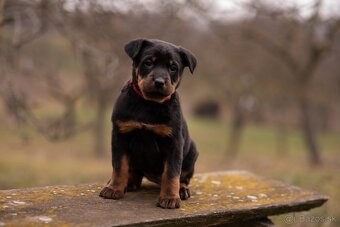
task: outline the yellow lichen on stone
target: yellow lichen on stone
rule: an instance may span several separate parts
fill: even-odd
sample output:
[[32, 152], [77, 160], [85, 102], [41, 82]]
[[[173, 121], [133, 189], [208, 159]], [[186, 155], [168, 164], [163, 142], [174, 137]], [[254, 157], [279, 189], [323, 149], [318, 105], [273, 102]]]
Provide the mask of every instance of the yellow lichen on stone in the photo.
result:
[[225, 172], [223, 173], [203, 174], [195, 176], [190, 185], [192, 195], [190, 199], [181, 202], [181, 208], [173, 211], [161, 209], [155, 206], [160, 191], [159, 186], [143, 182], [142, 189], [137, 192], [128, 192], [123, 199], [118, 201], [101, 199], [98, 194], [103, 185], [97, 184], [66, 186], [56, 186], [28, 189], [0, 191], [0, 222], [7, 226], [33, 226], [107, 226], [137, 223], [154, 222], [189, 223], [203, 218], [223, 217], [223, 221], [234, 221], [238, 218], [255, 216], [257, 217], [309, 209], [320, 205], [328, 199], [317, 193], [274, 181], [261, 178], [245, 172]]
[[194, 198], [183, 204], [182, 208], [184, 213], [199, 213], [206, 210], [225, 209], [246, 209], [254, 207], [265, 206], [285, 203], [288, 201], [292, 201], [306, 197], [311, 196], [312, 192], [302, 192], [296, 188], [293, 190], [287, 191], [286, 186], [274, 181], [269, 181], [250, 174], [231, 174], [227, 175], [214, 175], [210, 176], [203, 175], [203, 180], [198, 176], [192, 185], [192, 193]]

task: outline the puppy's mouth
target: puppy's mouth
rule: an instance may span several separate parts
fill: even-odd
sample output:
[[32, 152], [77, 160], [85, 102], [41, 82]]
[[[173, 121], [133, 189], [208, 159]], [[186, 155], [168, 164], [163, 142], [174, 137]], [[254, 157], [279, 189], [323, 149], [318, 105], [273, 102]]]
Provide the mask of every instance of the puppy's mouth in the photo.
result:
[[163, 89], [156, 88], [149, 91], [147, 90], [143, 90], [142, 92], [146, 97], [160, 99], [167, 97], [172, 94], [171, 93], [171, 92], [164, 91]]

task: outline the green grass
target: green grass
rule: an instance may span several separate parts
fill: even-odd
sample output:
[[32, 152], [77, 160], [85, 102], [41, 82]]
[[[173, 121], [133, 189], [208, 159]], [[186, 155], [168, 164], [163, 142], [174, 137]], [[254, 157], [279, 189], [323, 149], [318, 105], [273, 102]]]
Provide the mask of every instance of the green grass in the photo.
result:
[[[243, 133], [242, 144], [238, 153], [235, 157], [230, 157], [225, 153], [230, 129], [227, 121], [215, 121], [192, 118], [188, 118], [188, 124], [192, 138], [196, 141], [200, 154], [197, 166], [197, 172], [204, 172], [235, 169], [245, 169], [258, 174], [322, 192], [330, 197], [330, 201], [321, 208], [316, 209], [303, 215], [310, 215], [326, 217], [333, 216], [340, 221], [340, 207], [338, 203], [340, 199], [340, 158], [338, 154], [340, 147], [340, 132], [322, 132], [319, 137], [322, 150], [323, 165], [319, 167], [309, 166], [307, 154], [301, 133], [293, 128], [288, 131], [288, 151], [282, 154], [278, 152], [277, 130], [273, 127], [260, 125], [248, 125]], [[0, 121], [0, 189], [17, 188], [58, 184], [71, 184], [98, 181], [105, 182], [110, 174], [110, 153], [109, 148], [110, 140], [110, 126], [108, 122], [106, 141], [107, 145], [105, 157], [100, 159], [94, 157], [92, 150], [92, 136], [90, 132], [81, 133], [67, 141], [55, 143], [49, 142], [41, 135], [29, 128], [23, 129], [30, 139], [28, 143], [24, 143], [20, 138], [17, 130]], [[274, 217], [276, 223], [280, 226], [284, 226], [284, 216]], [[85, 120], [90, 119], [93, 113], [88, 113]], [[310, 226], [311, 223], [301, 223]], [[330, 225], [337, 226], [335, 222]]]
[[[308, 217], [335, 217], [336, 220], [340, 220], [340, 215], [338, 201], [340, 201], [340, 175], [338, 174], [340, 169], [340, 159], [338, 154], [340, 147], [340, 132], [325, 132], [319, 133], [319, 141], [322, 148], [322, 155], [323, 165], [316, 167], [310, 166], [308, 160], [308, 156], [302, 135], [299, 130], [291, 129], [288, 132], [287, 146], [288, 150], [284, 153], [279, 153], [277, 134], [277, 130], [271, 126], [248, 125], [243, 132], [242, 143], [239, 151], [236, 157], [230, 157], [226, 152], [227, 142], [230, 128], [227, 122], [221, 121], [221, 122], [197, 119], [190, 118], [189, 123], [192, 137], [196, 140], [200, 153], [200, 157], [198, 163], [198, 170], [203, 172], [208, 171], [231, 169], [245, 169], [267, 177], [284, 181], [293, 184], [322, 192], [330, 197], [330, 200], [322, 207], [306, 213], [298, 213], [297, 217], [303, 216]], [[338, 226], [337, 222], [317, 223], [299, 222], [297, 221], [294, 226]], [[275, 223], [280, 226], [287, 226], [284, 221], [285, 215], [273, 218]]]

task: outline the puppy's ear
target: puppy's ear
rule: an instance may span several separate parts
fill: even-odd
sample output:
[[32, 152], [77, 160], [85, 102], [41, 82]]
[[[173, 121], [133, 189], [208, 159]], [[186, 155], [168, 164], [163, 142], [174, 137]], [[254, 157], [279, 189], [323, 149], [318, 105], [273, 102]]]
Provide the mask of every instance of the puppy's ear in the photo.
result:
[[197, 63], [197, 61], [194, 55], [189, 51], [181, 47], [179, 51], [182, 61], [184, 67], [189, 67], [191, 73], [192, 75], [194, 71]]
[[133, 40], [126, 44], [124, 48], [125, 50], [125, 51], [130, 58], [133, 59], [139, 54], [142, 49], [149, 41], [145, 39], [135, 39], [137, 40]]

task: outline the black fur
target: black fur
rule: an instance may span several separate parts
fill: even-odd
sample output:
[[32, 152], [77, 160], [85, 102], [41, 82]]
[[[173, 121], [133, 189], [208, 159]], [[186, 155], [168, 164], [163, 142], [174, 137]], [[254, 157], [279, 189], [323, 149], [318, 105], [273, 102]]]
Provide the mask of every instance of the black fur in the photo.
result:
[[[154, 87], [154, 79], [161, 78], [168, 82], [169, 87], [178, 87], [184, 68], [188, 66], [192, 74], [196, 66], [196, 59], [188, 50], [160, 40], [154, 40], [138, 39], [130, 42], [125, 46], [125, 50], [128, 55], [133, 61], [132, 83], [130, 82], [126, 84], [117, 100], [113, 111], [112, 118], [113, 127], [112, 132], [112, 163], [114, 170], [119, 173], [121, 166], [121, 159], [125, 154], [129, 160], [129, 175], [135, 177], [136, 181], [129, 180], [128, 187], [134, 189], [139, 188], [140, 180], [143, 176], [156, 183], [161, 184], [164, 168], [164, 164], [168, 163], [168, 177], [172, 179], [178, 177], [181, 183], [188, 185], [194, 171], [194, 165], [198, 155], [194, 142], [190, 139], [187, 125], [182, 113], [178, 93], [175, 92], [169, 95], [166, 87], [159, 89]], [[121, 132], [117, 121], [124, 122], [133, 121], [153, 125], [165, 125], [171, 128], [172, 132], [170, 136], [163, 136], [156, 133], [145, 128], [139, 128], [127, 133]], [[151, 75], [152, 79], [149, 78], [151, 82], [145, 82], [145, 93], [138, 85], [138, 81], [145, 79]], [[170, 97], [164, 101], [160, 102], [153, 101], [152, 98], [159, 99], [168, 95]], [[139, 94], [134, 90], [133, 86], [140, 92], [147, 95], [151, 100], [146, 99]], [[149, 92], [146, 88], [151, 87]], [[176, 208], [174, 207], [163, 207], [166, 208]]]

